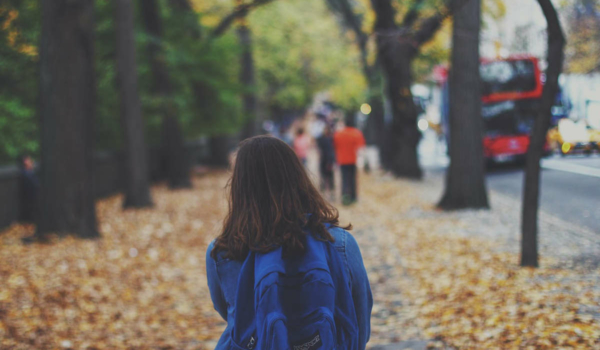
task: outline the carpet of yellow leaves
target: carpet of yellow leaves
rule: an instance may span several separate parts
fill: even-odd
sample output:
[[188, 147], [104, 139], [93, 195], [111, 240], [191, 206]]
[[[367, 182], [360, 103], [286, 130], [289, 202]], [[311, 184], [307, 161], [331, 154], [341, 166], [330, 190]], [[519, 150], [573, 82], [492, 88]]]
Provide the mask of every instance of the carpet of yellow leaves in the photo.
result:
[[[600, 271], [582, 271], [575, 269], [546, 268], [557, 264], [549, 258], [544, 258], [540, 269], [518, 268], [518, 255], [497, 252], [492, 242], [456, 235], [451, 232], [435, 233], [437, 227], [459, 225], [446, 215], [437, 215], [431, 203], [421, 203], [412, 183], [407, 181], [375, 181], [366, 177], [362, 207], [351, 208], [349, 214], [356, 220], [378, 221], [384, 230], [391, 230], [394, 234], [404, 273], [407, 277], [400, 280], [398, 286], [409, 306], [416, 309], [415, 320], [429, 339], [440, 339], [456, 349], [600, 349], [600, 317], [585, 313], [586, 306], [600, 307]], [[416, 207], [427, 214], [420, 217], [403, 214]], [[356, 221], [357, 226], [364, 224]]]
[[194, 181], [195, 189], [190, 191], [171, 191], [161, 186], [153, 188], [154, 208], [141, 210], [121, 210], [121, 195], [100, 201], [97, 207], [102, 238], [94, 241], [79, 240], [69, 237], [47, 244], [21, 245], [20, 238], [31, 233], [32, 228], [16, 224], [0, 236], [0, 349], [203, 349], [203, 341], [218, 339], [224, 323], [213, 309], [207, 289], [204, 258], [207, 245], [218, 232], [225, 208], [224, 191], [225, 177], [216, 173]]
[[[220, 335], [224, 324], [212, 307], [206, 284], [204, 257], [207, 245], [218, 232], [226, 209], [224, 190], [226, 174], [213, 173], [194, 180], [194, 190], [171, 191], [159, 185], [153, 189], [154, 209], [122, 211], [120, 195], [99, 202], [98, 211], [102, 240], [89, 241], [70, 238], [56, 239], [50, 244], [22, 245], [20, 238], [32, 233], [32, 227], [15, 225], [0, 235], [0, 349], [208, 349]], [[582, 311], [585, 305], [598, 305], [600, 295], [594, 279], [582, 279], [583, 274], [576, 269], [542, 268], [535, 270], [517, 268], [517, 255], [497, 252], [492, 242], [459, 236], [450, 232], [440, 235], [435, 228], [457, 224], [449, 215], [437, 216], [430, 203], [421, 203], [414, 183], [369, 176], [361, 179], [361, 200], [359, 204], [341, 210], [342, 223], [352, 220], [364, 254], [367, 267], [375, 265], [374, 259], [398, 261], [377, 253], [376, 243], [395, 247], [381, 250], [400, 254], [399, 274], [390, 274], [391, 279], [370, 276], [372, 283], [392, 284], [403, 300], [399, 307], [411, 310], [408, 321], [430, 339], [436, 339], [460, 349], [600, 349], [600, 326], [597, 319]], [[408, 215], [415, 207], [428, 215]], [[378, 305], [396, 305], [377, 299]], [[384, 329], [374, 333], [373, 344]], [[553, 266], [549, 259], [544, 259], [543, 266]], [[383, 244], [372, 237], [384, 237]]]

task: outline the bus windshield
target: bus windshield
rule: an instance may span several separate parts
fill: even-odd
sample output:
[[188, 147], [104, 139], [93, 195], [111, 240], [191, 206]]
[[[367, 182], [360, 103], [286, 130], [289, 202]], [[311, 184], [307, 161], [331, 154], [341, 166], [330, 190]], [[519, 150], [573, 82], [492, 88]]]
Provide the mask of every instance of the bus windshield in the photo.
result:
[[522, 59], [516, 59], [498, 60], [483, 62], [480, 66], [480, 72], [482, 83], [482, 92], [483, 100], [487, 102], [511, 99], [536, 98], [541, 96], [541, 88], [540, 73], [537, 64], [537, 60], [533, 58], [526, 58]]

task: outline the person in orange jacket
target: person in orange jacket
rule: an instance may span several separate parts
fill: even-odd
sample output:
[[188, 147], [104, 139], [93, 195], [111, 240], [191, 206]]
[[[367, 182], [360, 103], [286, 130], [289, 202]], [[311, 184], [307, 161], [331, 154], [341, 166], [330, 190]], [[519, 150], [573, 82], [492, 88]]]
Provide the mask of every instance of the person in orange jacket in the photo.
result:
[[334, 143], [337, 161], [340, 167], [342, 178], [342, 204], [347, 205], [357, 202], [357, 169], [356, 164], [358, 151], [366, 145], [365, 139], [361, 131], [356, 128], [355, 122], [353, 116], [347, 116], [345, 120], [345, 127], [334, 134]]

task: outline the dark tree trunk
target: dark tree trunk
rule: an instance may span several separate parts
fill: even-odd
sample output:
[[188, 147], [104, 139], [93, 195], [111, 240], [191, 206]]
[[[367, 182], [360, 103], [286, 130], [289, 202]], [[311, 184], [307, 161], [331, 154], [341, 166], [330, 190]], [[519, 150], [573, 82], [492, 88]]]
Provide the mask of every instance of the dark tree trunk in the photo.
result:
[[[395, 12], [390, 0], [371, 0], [372, 7], [376, 15], [376, 21], [374, 27], [376, 37], [377, 49], [377, 57], [381, 65], [385, 78], [385, 91], [387, 95], [388, 101], [393, 100], [390, 94], [391, 68], [395, 67], [396, 45], [394, 35], [398, 28], [395, 22]], [[386, 170], [391, 170], [394, 152], [392, 142], [392, 133], [384, 118], [379, 147], [381, 166]]]
[[443, 10], [432, 16], [420, 21], [418, 28], [413, 28], [419, 17], [419, 13], [423, 0], [416, 0], [404, 17], [401, 27], [397, 26], [395, 22], [396, 14], [391, 0], [371, 0], [372, 7], [376, 15], [375, 29], [377, 40], [378, 57], [381, 61], [387, 81], [387, 91], [392, 113], [392, 121], [384, 137], [384, 148], [380, 150], [383, 156], [382, 163], [385, 167], [397, 176], [418, 179], [422, 177], [422, 171], [418, 162], [417, 148], [421, 135], [417, 127], [418, 114], [411, 91], [412, 79], [411, 65], [421, 46], [432, 38], [439, 29], [445, 17], [451, 12]]
[[387, 134], [383, 136], [384, 144], [380, 150], [382, 155], [382, 165], [396, 176], [420, 179], [422, 176], [422, 171], [418, 162], [417, 148], [421, 135], [417, 127], [417, 113], [410, 88], [412, 84], [411, 63], [417, 52], [417, 47], [412, 39], [399, 36], [399, 29], [395, 22], [395, 11], [390, 0], [372, 0], [372, 5], [377, 17], [375, 25], [377, 40], [378, 56], [386, 76], [387, 94], [390, 101], [392, 116], [391, 126], [385, 128]]
[[417, 147], [422, 135], [417, 127], [417, 119], [418, 115], [411, 91], [412, 79], [412, 61], [416, 53], [413, 46], [407, 43], [397, 44], [397, 52], [393, 54], [388, 52], [389, 57], [383, 61], [388, 77], [387, 88], [392, 114], [392, 121], [390, 126], [386, 129], [389, 134], [387, 138], [389, 147], [388, 168], [395, 176], [418, 179], [422, 178], [422, 171], [418, 162]]
[[368, 102], [371, 107], [371, 112], [368, 116], [365, 135], [367, 143], [370, 145], [374, 145], [381, 149], [382, 145], [382, 135], [384, 131], [384, 115], [383, 78], [379, 62], [378, 61], [372, 66], [365, 66], [366, 62], [363, 65], [363, 71], [368, 83]]
[[45, 233], [55, 232], [61, 234], [71, 233], [84, 238], [94, 238], [98, 236], [94, 197], [93, 174], [94, 121], [96, 102], [96, 91], [94, 65], [94, 0], [55, 0], [42, 2], [42, 31], [40, 60], [41, 66], [41, 75], [40, 88], [41, 96], [40, 111], [42, 128], [41, 187], [41, 206], [36, 235], [41, 238]]
[[417, 148], [421, 135], [417, 127], [417, 112], [411, 91], [412, 79], [411, 65], [416, 52], [413, 46], [407, 43], [391, 43], [389, 37], [381, 36], [378, 40], [379, 53], [382, 59], [382, 65], [386, 74], [386, 90], [390, 103], [392, 118], [391, 124], [385, 127], [382, 148], [382, 163], [384, 167], [398, 177], [403, 177], [419, 179], [422, 177], [422, 171], [418, 162]]
[[482, 139], [483, 125], [481, 114], [481, 101], [479, 64], [479, 43], [481, 12], [481, 0], [470, 0], [454, 13], [451, 65], [449, 80], [450, 106], [449, 114], [450, 134], [454, 137], [450, 137], [450, 165], [447, 172], [445, 192], [438, 206], [443, 209], [450, 210], [468, 208], [489, 208], [485, 183], [485, 174]]
[[170, 189], [189, 188], [193, 187], [190, 180], [190, 161], [188, 152], [184, 142], [184, 137], [178, 119], [172, 115], [168, 115], [162, 119], [162, 146], [163, 158], [166, 164], [168, 181]]
[[260, 121], [257, 117], [257, 101], [255, 89], [255, 69], [252, 51], [252, 43], [251, 32], [247, 24], [243, 23], [237, 29], [237, 33], [242, 49], [241, 62], [240, 81], [244, 89], [243, 100], [243, 109], [245, 124], [241, 132], [240, 138], [243, 139], [258, 135], [260, 132]]
[[384, 132], [384, 105], [383, 96], [380, 94], [373, 94], [369, 97], [368, 102], [371, 107], [371, 112], [368, 117], [367, 121], [366, 132], [366, 137], [368, 145], [373, 145], [381, 148], [382, 144], [382, 140], [381, 136]]
[[119, 88], [122, 125], [125, 137], [125, 196], [123, 206], [140, 208], [152, 205], [149, 186], [146, 146], [144, 140], [144, 125], [141, 110], [141, 104], [139, 96], [136, 57], [134, 35], [134, 8], [132, 0], [115, 0], [115, 6], [117, 79]]
[[542, 95], [541, 105], [536, 117], [531, 135], [531, 140], [527, 155], [523, 194], [522, 217], [521, 266], [538, 267], [538, 246], [537, 242], [540, 175], [540, 160], [543, 154], [547, 131], [550, 125], [551, 109], [558, 91], [558, 79], [562, 69], [564, 58], [563, 48], [565, 44], [565, 40], [559, 19], [551, 0], [538, 0], [547, 22], [548, 44], [546, 79]]
[[213, 136], [209, 139], [210, 155], [210, 161], [211, 165], [221, 168], [227, 168], [229, 165], [229, 155], [231, 151], [234, 147], [235, 141], [233, 137], [228, 135], [219, 135], [217, 136]]
[[148, 54], [151, 64], [151, 69], [153, 77], [154, 92], [162, 103], [161, 112], [163, 116], [162, 149], [163, 163], [166, 167], [169, 187], [173, 189], [178, 188], [188, 188], [192, 186], [190, 179], [190, 165], [185, 146], [185, 142], [172, 100], [173, 90], [168, 72], [164, 50], [160, 44], [163, 36], [162, 21], [156, 0], [140, 0], [142, 18], [146, 32], [153, 38], [148, 45]]

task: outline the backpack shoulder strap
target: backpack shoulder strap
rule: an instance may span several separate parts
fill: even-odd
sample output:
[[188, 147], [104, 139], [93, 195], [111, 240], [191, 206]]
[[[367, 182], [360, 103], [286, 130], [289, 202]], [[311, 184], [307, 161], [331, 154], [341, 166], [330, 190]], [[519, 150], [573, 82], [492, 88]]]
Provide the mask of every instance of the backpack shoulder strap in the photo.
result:
[[252, 349], [255, 341], [254, 337], [256, 329], [255, 322], [254, 287], [255, 255], [257, 253], [250, 251], [241, 268], [238, 280], [238, 290], [236, 296], [234, 323], [231, 336], [233, 342], [241, 345], [245, 345], [247, 349]]

